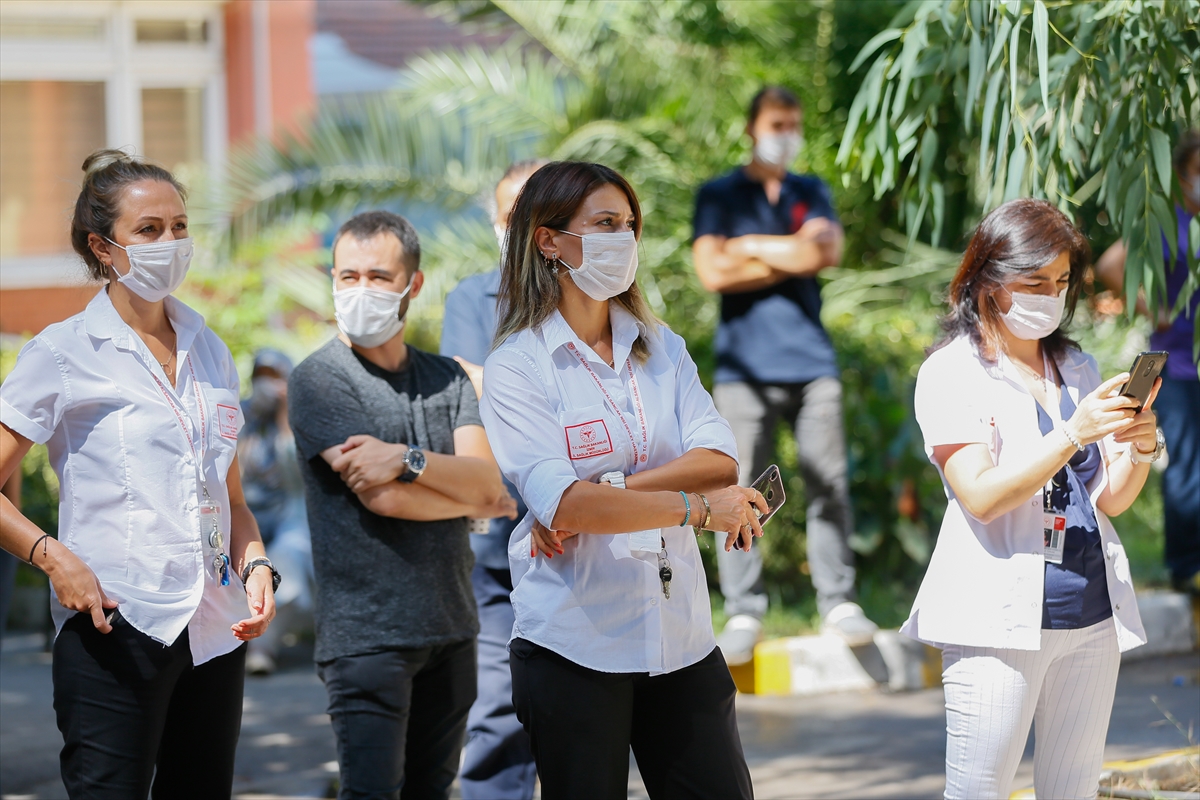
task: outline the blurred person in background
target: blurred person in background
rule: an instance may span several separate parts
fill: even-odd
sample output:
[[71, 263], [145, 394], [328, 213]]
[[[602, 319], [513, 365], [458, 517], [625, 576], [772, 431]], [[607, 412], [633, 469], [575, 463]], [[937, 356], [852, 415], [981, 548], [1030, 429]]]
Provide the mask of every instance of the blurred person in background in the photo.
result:
[[[1155, 330], [1150, 336], [1150, 349], [1169, 353], [1155, 407], [1167, 445], [1167, 464], [1162, 483], [1164, 515], [1164, 558], [1174, 588], [1200, 596], [1200, 364], [1194, 356], [1193, 346], [1197, 314], [1200, 310], [1200, 291], [1193, 292], [1188, 306], [1172, 321], [1168, 318], [1188, 278], [1187, 254], [1189, 247], [1200, 249], [1200, 242], [1189, 245], [1189, 226], [1200, 211], [1200, 129], [1188, 132], [1174, 149], [1173, 166], [1182, 192], [1183, 204], [1176, 206], [1178, 245], [1175, 261], [1171, 260], [1171, 245], [1164, 239], [1163, 246], [1166, 265], [1166, 304], [1161, 306]], [[1125, 245], [1118, 240], [1096, 262], [1095, 271], [1105, 287], [1117, 297], [1125, 297]], [[1139, 298], [1137, 308], [1142, 314], [1147, 314], [1144, 298]]]
[[601, 164], [557, 161], [531, 175], [513, 208], [502, 270], [497, 345], [486, 361], [481, 411], [497, 460], [530, 508], [509, 542], [515, 618], [510, 645], [514, 706], [530, 737], [545, 800], [626, 798], [631, 747], [651, 798], [750, 798], [753, 792], [736, 724], [735, 685], [713, 635], [707, 585], [693, 526], [722, 532], [725, 550], [738, 540], [746, 549], [761, 532], [756, 511], [766, 511], [766, 500], [754, 490], [736, 486], [736, 450], [729, 426], [717, 413], [682, 339], [653, 316], [635, 281], [642, 221], [636, 193], [622, 176]]
[[52, 587], [54, 708], [65, 743], [60, 756], [62, 779], [70, 798], [198, 798], [230, 798], [242, 711], [246, 642], [262, 634], [274, 616], [273, 594], [280, 577], [265, 554], [254, 518], [243, 498], [236, 448], [242, 422], [237, 371], [229, 350], [197, 313], [171, 296], [185, 278], [193, 254], [183, 188], [168, 171], [111, 149], [89, 155], [71, 226], [71, 243], [93, 279], [108, 282], [82, 313], [45, 329], [25, 346], [0, 390], [0, 481], [8, 481], [33, 443], [45, 443], [60, 485], [59, 538], [46, 536], [5, 497], [0, 498], [0, 546], [47, 573]]
[[950, 310], [941, 322], [946, 334], [919, 369], [914, 409], [929, 457], [940, 472], [949, 502], [928, 569], [902, 633], [942, 649], [947, 726], [945, 798], [1007, 798], [1033, 724], [1035, 795], [1042, 798], [1095, 798], [1122, 652], [1146, 643], [1126, 553], [1109, 520], [1132, 505], [1163, 448], [1152, 409], [1157, 383], [1140, 413], [1138, 400], [1118, 394], [1129, 373], [1102, 380], [1093, 357], [1083, 353], [1067, 334], [1089, 258], [1087, 242], [1065, 215], [1046, 201], [1013, 199], [990, 213], [977, 227], [950, 287]]
[[409, 346], [404, 340], [405, 314], [423, 286], [418, 235], [409, 222], [393, 212], [373, 211], [355, 215], [340, 227], [333, 244], [333, 296], [339, 335], [296, 366], [289, 380], [289, 419], [301, 459], [316, 574], [315, 658], [329, 697], [329, 712], [337, 743], [341, 798], [446, 798], [458, 770], [468, 712], [476, 696], [475, 641], [479, 628], [470, 575], [472, 564], [467, 519], [515, 515], [515, 503], [505, 490], [480, 420], [476, 393], [464, 370], [453, 360]]
[[[508, 646], [515, 620], [510, 598], [512, 582], [508, 559], [509, 536], [527, 510], [511, 481], [504, 484], [517, 503], [517, 517], [471, 521], [479, 528], [469, 537], [475, 558], [472, 580], [480, 621], [477, 655], [478, 696], [468, 716], [466, 740], [459, 780], [464, 800], [526, 800], [533, 797], [537, 773], [528, 737], [513, 708]], [[466, 278], [446, 296], [440, 347], [441, 355], [453, 357], [470, 377], [478, 398], [482, 393], [482, 364], [490, 351], [495, 331], [500, 272], [499, 268]], [[532, 159], [511, 165], [496, 186], [494, 229], [503, 256], [512, 206], [529, 176], [547, 162]]]
[[[786, 88], [768, 86], [753, 96], [745, 131], [753, 143], [751, 162], [703, 186], [697, 196], [694, 219], [694, 267], [705, 289], [721, 293], [721, 313], [715, 343], [717, 361], [712, 399], [733, 428], [739, 454], [739, 482], [746, 487], [774, 458], [776, 428], [782, 420], [794, 428], [799, 468], [807, 496], [807, 559], [825, 632], [837, 634], [853, 647], [870, 643], [877, 628], [854, 601], [856, 569], [848, 541], [853, 529], [842, 413], [842, 389], [834, 348], [820, 320], [821, 296], [816, 274], [841, 261], [844, 235], [833, 208], [830, 190], [818, 177], [796, 175], [787, 170], [802, 148], [802, 109], [798, 98]], [[747, 551], [718, 552], [719, 579], [728, 620], [718, 642], [730, 665], [751, 661], [768, 605], [759, 548]]]
[[256, 353], [251, 378], [251, 394], [241, 403], [246, 423], [237, 444], [245, 498], [257, 522], [268, 555], [279, 570], [290, 577], [275, 598], [277, 615], [267, 633], [250, 643], [247, 656], [247, 671], [258, 676], [274, 673], [281, 641], [309, 628], [312, 605], [311, 585], [313, 578], [312, 553], [301, 477], [294, 440], [287, 418], [287, 383], [293, 364], [285, 353], [265, 347]]

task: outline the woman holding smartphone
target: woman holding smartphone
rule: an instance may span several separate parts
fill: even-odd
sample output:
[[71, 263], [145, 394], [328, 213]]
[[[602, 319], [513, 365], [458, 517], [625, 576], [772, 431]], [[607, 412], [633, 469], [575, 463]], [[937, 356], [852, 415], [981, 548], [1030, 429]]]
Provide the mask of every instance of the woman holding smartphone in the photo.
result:
[[530, 177], [513, 208], [501, 276], [497, 346], [485, 364], [481, 415], [498, 462], [531, 510], [512, 535], [510, 547], [515, 623], [510, 647], [515, 710], [530, 737], [544, 798], [625, 798], [631, 745], [651, 797], [750, 798], [752, 791], [734, 716], [734, 686], [713, 634], [707, 586], [692, 525], [724, 532], [727, 551], [738, 537], [746, 548], [761, 531], [756, 514], [768, 506], [756, 490], [737, 487], [736, 450], [729, 425], [718, 416], [681, 339], [653, 317], [634, 281], [642, 220], [636, 195], [626, 180], [608, 167], [578, 161], [545, 165]]
[[950, 288], [950, 310], [943, 323], [946, 334], [919, 371], [914, 405], [929, 457], [940, 471], [949, 501], [933, 557], [903, 633], [942, 648], [947, 715], [947, 798], [1007, 798], [1032, 724], [1036, 728], [1035, 791], [1038, 797], [1095, 798], [1121, 653], [1145, 643], [1125, 552], [1108, 518], [1130, 507], [1163, 447], [1151, 408], [1158, 383], [1140, 412], [1137, 400], [1119, 394], [1128, 373], [1102, 381], [1094, 360], [1069, 339], [1064, 329], [1073, 313], [1090, 253], [1085, 240], [1060, 211], [1044, 201], [1018, 198], [991, 212], [978, 226]]
[[57, 633], [53, 650], [54, 705], [64, 744], [60, 759], [63, 782], [71, 798], [165, 798], [229, 798], [241, 717], [246, 641], [261, 635], [274, 615], [273, 591], [278, 582], [242, 493], [236, 456], [237, 435], [242, 424], [236, 371], [229, 351], [198, 314], [170, 296], [185, 278], [193, 251], [182, 187], [168, 171], [116, 151], [97, 151], [84, 162], [85, 177], [72, 222], [71, 240], [92, 278], [108, 282], [82, 313], [46, 329], [25, 346], [0, 390], [0, 484], [9, 479], [33, 443], [45, 443], [60, 484], [59, 538], [46, 536], [5, 498], [0, 499], [0, 546], [49, 575]]

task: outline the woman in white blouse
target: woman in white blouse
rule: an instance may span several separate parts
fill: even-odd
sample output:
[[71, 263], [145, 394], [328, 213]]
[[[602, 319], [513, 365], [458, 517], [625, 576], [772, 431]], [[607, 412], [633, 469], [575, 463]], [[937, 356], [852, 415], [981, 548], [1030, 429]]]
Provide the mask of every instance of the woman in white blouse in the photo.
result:
[[1145, 642], [1125, 552], [1107, 517], [1125, 511], [1135, 499], [1163, 448], [1149, 400], [1139, 412], [1137, 401], [1118, 393], [1128, 373], [1102, 382], [1095, 363], [1063, 331], [1074, 310], [1088, 260], [1087, 242], [1062, 213], [1044, 201], [1020, 198], [995, 209], [978, 226], [950, 288], [950, 311], [943, 323], [947, 335], [920, 368], [914, 405], [929, 456], [941, 474], [949, 501], [933, 557], [903, 632], [942, 648], [947, 716], [947, 798], [1007, 798], [1032, 724], [1036, 728], [1035, 792], [1038, 797], [1095, 798], [1121, 653]]
[[497, 347], [485, 363], [481, 415], [498, 462], [531, 510], [513, 534], [509, 550], [516, 621], [510, 646], [515, 709], [530, 738], [545, 798], [625, 798], [631, 745], [651, 797], [748, 798], [753, 794], [736, 727], [733, 682], [713, 636], [707, 585], [693, 527], [725, 532], [723, 547], [750, 547], [766, 502], [754, 490], [736, 487], [736, 451], [729, 425], [718, 416], [681, 339], [653, 317], [634, 281], [642, 220], [635, 192], [620, 174], [598, 164], [560, 161], [534, 172], [514, 206], [502, 269]]
[[260, 635], [274, 615], [273, 590], [279, 579], [266, 557], [254, 520], [243, 499], [236, 457], [237, 434], [242, 424], [236, 371], [228, 349], [196, 313], [169, 295], [183, 282], [192, 254], [183, 189], [169, 172], [116, 151], [99, 151], [84, 161], [85, 178], [72, 223], [71, 241], [93, 278], [109, 281], [83, 312], [42, 332], [25, 346], [0, 390], [0, 484], [14, 472], [33, 443], [45, 443], [61, 486], [58, 539], [47, 536], [3, 498], [0, 546], [48, 574], [54, 598], [54, 706], [62, 735], [61, 776], [71, 798], [145, 798], [218, 798], [230, 796], [241, 715], [246, 641]]

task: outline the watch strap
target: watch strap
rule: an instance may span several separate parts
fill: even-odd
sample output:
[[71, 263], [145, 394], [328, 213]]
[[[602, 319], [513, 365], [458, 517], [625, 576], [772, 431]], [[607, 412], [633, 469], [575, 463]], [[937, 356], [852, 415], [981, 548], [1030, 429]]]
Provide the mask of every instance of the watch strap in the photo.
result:
[[251, 560], [244, 566], [241, 577], [244, 586], [247, 583], [250, 575], [253, 570], [260, 566], [266, 566], [272, 573], [273, 592], [277, 591], [281, 581], [281, 575], [275, 568], [270, 560], [265, 557], [259, 557]]
[[603, 483], [607, 483], [617, 488], [626, 489], [626, 476], [622, 473], [618, 471], [612, 471], [602, 474], [599, 480]]

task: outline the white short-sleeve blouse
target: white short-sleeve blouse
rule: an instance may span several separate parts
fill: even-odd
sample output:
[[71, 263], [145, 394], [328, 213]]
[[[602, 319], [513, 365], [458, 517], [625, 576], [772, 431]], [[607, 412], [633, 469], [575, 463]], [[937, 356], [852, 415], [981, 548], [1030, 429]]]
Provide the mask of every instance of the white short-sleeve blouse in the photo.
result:
[[[939, 469], [948, 503], [935, 549], [903, 633], [929, 643], [1035, 650], [1040, 648], [1045, 565], [1043, 551], [1041, 491], [1019, 507], [986, 524], [968, 514]], [[1003, 354], [995, 365], [982, 358], [969, 338], [957, 338], [930, 355], [919, 371], [915, 396], [915, 412], [930, 459], [935, 445], [986, 443], [996, 464], [1020, 463], [1044, 439], [1038, 424], [1037, 407], [1012, 363]], [[1098, 442], [1105, 463], [1088, 489], [1100, 530], [1108, 588], [1120, 651], [1127, 651], [1147, 641], [1137, 606], [1126, 553], [1110, 521], [1094, 504], [1108, 482], [1107, 463], [1127, 450], [1109, 437]], [[1057, 365], [1067, 392], [1075, 405], [1102, 382], [1093, 358], [1072, 349]]]
[[[200, 532], [200, 483], [196, 465], [199, 457], [210, 496], [221, 506], [220, 527], [228, 550], [231, 517], [226, 482], [242, 424], [237, 373], [229, 350], [194, 310], [168, 296], [165, 309], [177, 335], [177, 386], [175, 390], [143, 342], [119, 316], [105, 291], [100, 291], [82, 313], [46, 329], [26, 345], [0, 390], [0, 422], [18, 434], [48, 447], [51, 463], [60, 481], [59, 540], [93, 569], [107, 596], [118, 601], [122, 617], [136, 629], [163, 643], [173, 643], [186, 628], [196, 665], [239, 647], [229, 627], [249, 614], [243, 587], [237, 575], [224, 587], [210, 564], [215, 552]], [[52, 600], [52, 613], [58, 629], [74, 613]]]
[[[661, 528], [673, 572], [670, 598], [663, 597], [656, 553], [631, 549], [628, 535], [579, 535], [564, 542], [565, 555], [529, 557], [533, 519], [551, 525], [563, 492], [577, 480], [593, 482], [609, 470], [628, 474], [662, 465], [695, 448], [713, 449], [737, 459], [731, 428], [718, 414], [680, 337], [664, 327], [648, 332], [623, 308], [610, 304], [615, 370], [583, 343], [556, 310], [540, 327], [512, 335], [486, 361], [480, 410], [492, 449], [504, 475], [515, 484], [530, 511], [510, 537], [509, 558], [513, 580], [514, 636], [527, 639], [588, 668], [606, 672], [668, 673], [701, 661], [715, 646], [707, 585], [696, 539], [690, 527]], [[651, 355], [644, 365], [628, 357], [639, 332], [651, 336]], [[646, 442], [642, 442], [640, 418], [646, 419]], [[680, 498], [680, 522], [685, 514]]]

